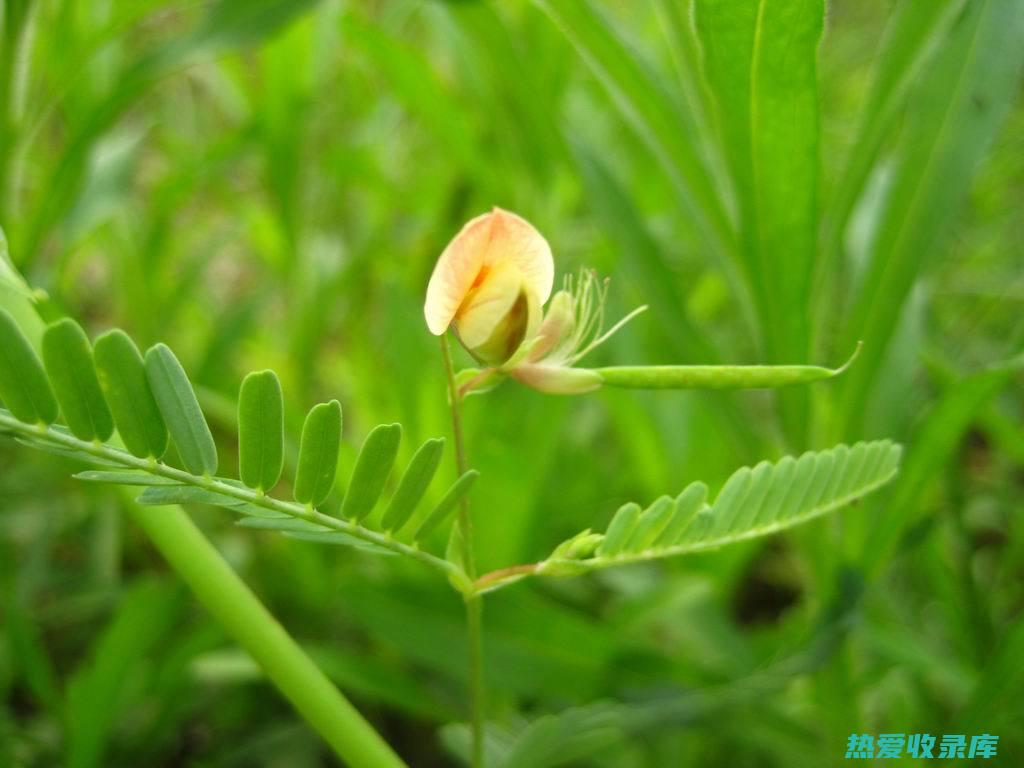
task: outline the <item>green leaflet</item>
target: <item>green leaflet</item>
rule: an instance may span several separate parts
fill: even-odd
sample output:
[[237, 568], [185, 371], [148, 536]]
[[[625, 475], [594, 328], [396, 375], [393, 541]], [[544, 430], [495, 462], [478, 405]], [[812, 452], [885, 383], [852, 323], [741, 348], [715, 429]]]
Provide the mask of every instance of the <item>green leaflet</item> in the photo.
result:
[[[205, 504], [227, 508], [234, 513], [259, 518], [276, 519], [293, 519], [284, 513], [258, 506], [226, 494], [212, 488], [205, 488], [189, 485], [169, 483], [171, 484], [150, 484], [136, 499], [138, 503], [150, 506], [160, 506], [174, 504]], [[216, 478], [222, 483], [233, 483], [225, 478]]]
[[235, 523], [240, 527], [283, 532], [331, 532], [330, 528], [311, 521], [289, 517], [274, 518], [254, 517], [247, 517]]
[[165, 344], [157, 344], [148, 350], [145, 357], [145, 366], [148, 380], [155, 400], [186, 469], [193, 474], [211, 476], [216, 473], [218, 462], [216, 445], [188, 377], [173, 352]]
[[165, 453], [168, 442], [168, 433], [150, 386], [142, 356], [132, 339], [120, 329], [114, 329], [95, 339], [93, 354], [99, 382], [104, 392], [120, 436], [129, 452], [137, 457], [159, 459]]
[[46, 439], [35, 436], [28, 436], [24, 437], [15, 437], [16, 441], [26, 446], [52, 455], [96, 465], [114, 468], [121, 466], [119, 465], [93, 456], [87, 452], [66, 447], [54, 443]]
[[479, 474], [476, 470], [468, 470], [454, 482], [445, 495], [427, 517], [417, 530], [415, 534], [415, 539], [420, 540], [425, 539], [445, 521], [472, 486]]
[[623, 551], [640, 517], [641, 509], [638, 504], [630, 502], [620, 507], [611, 521], [604, 539], [597, 551], [598, 557], [614, 557]]
[[631, 534], [625, 548], [634, 551], [642, 551], [648, 549], [659, 536], [671, 520], [674, 509], [674, 500], [668, 496], [662, 496], [640, 515], [636, 525]]
[[0, 397], [14, 416], [22, 422], [52, 424], [58, 417], [58, 405], [39, 360], [12, 317], [6, 310], [0, 309]]
[[238, 408], [239, 448], [239, 471], [241, 480], [249, 487], [265, 492], [271, 489], [279, 480], [283, 467], [284, 426], [283, 421], [283, 396], [279, 380], [273, 371], [252, 372], [244, 379], [240, 389]]
[[395, 556], [396, 552], [359, 539], [340, 531], [282, 531], [284, 536], [298, 540], [316, 543], [329, 544], [348, 546], [358, 550], [378, 555]]
[[75, 474], [71, 477], [86, 482], [104, 484], [111, 484], [133, 486], [158, 486], [181, 485], [174, 480], [140, 471], [122, 470], [107, 471], [99, 470], [86, 470]]
[[401, 426], [397, 424], [376, 426], [369, 434], [359, 452], [349, 485], [343, 500], [341, 511], [343, 517], [358, 522], [365, 518], [373, 509], [384, 489], [385, 484], [394, 464], [401, 438]]
[[445, 440], [438, 438], [426, 441], [414, 456], [404, 474], [383, 516], [381, 526], [384, 531], [399, 531], [413, 514], [435, 474], [440, 462]]
[[805, 453], [800, 458], [787, 457], [776, 463], [762, 462], [752, 468], [742, 467], [729, 478], [711, 506], [705, 503], [707, 488], [703, 483], [692, 483], [674, 500], [663, 496], [643, 512], [635, 502], [623, 505], [613, 518], [595, 556], [588, 557], [586, 550], [573, 559], [568, 541], [557, 548], [551, 558], [538, 566], [537, 572], [555, 575], [569, 574], [616, 564], [705, 550], [772, 533], [799, 524], [850, 503], [889, 482], [897, 472], [902, 449], [888, 440], [859, 443], [852, 447], [841, 445], [826, 451]]
[[88, 338], [78, 324], [69, 318], [64, 318], [48, 326], [42, 337], [42, 353], [46, 371], [66, 422], [71, 432], [79, 439], [105, 441], [109, 439], [114, 429], [113, 420], [99, 384]]
[[706, 500], [708, 489], [703, 482], [694, 482], [689, 485], [674, 501], [671, 519], [654, 542], [654, 547], [661, 547], [668, 546], [679, 539], [684, 531], [701, 511], [707, 508]]
[[333, 487], [336, 474], [342, 427], [342, 412], [340, 403], [336, 400], [313, 406], [306, 418], [301, 435], [298, 464], [293, 491], [294, 498], [300, 503], [317, 506], [326, 499]]
[[216, 491], [183, 484], [159, 484], [145, 488], [136, 500], [141, 504], [155, 506], [174, 504], [207, 504], [215, 506], [233, 507], [244, 505], [244, 501], [222, 494]]

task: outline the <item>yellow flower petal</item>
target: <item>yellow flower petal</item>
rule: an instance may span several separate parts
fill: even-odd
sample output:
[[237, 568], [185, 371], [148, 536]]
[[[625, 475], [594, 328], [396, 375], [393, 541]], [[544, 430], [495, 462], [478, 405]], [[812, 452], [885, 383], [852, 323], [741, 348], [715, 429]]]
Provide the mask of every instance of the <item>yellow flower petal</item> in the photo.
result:
[[[451, 324], [469, 295], [476, 288], [481, 289], [494, 273], [506, 273], [511, 266], [520, 275], [521, 285], [543, 305], [551, 293], [554, 271], [553, 258], [547, 241], [528, 221], [512, 213], [495, 207], [491, 212], [472, 219], [448, 245], [438, 260], [428, 285], [424, 313], [429, 330], [436, 335], [443, 334]], [[518, 296], [518, 291], [501, 299], [506, 312]], [[460, 334], [466, 331], [460, 327]]]
[[454, 319], [454, 324], [460, 339], [465, 346], [472, 349], [485, 342], [512, 311], [517, 302], [526, 292], [521, 274], [514, 265], [506, 263], [497, 265], [487, 270], [486, 275], [481, 282], [470, 290], [457, 310]]

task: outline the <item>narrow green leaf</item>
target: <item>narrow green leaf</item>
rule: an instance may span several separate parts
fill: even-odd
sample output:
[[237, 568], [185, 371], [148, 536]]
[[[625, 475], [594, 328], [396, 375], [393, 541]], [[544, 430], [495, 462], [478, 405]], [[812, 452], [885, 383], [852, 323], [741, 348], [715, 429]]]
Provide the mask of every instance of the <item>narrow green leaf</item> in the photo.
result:
[[472, 486], [479, 474], [476, 470], [469, 470], [457, 479], [415, 532], [414, 538], [418, 540], [425, 539], [445, 521]]
[[845, 432], [857, 434], [861, 423], [910, 292], [957, 215], [979, 163], [984, 158], [1018, 93], [1024, 68], [1024, 4], [1014, 0], [980, 0], [968, 3], [928, 68], [909, 104], [892, 165], [893, 171], [870, 242], [867, 265], [853, 288], [855, 299], [846, 332], [848, 339], [865, 339], [865, 359], [843, 380], [839, 419]]
[[142, 356], [131, 338], [120, 329], [114, 329], [96, 338], [93, 353], [99, 381], [107, 400], [120, 436], [128, 451], [137, 457], [159, 459], [165, 453], [168, 442], [168, 433], [150, 386]]
[[534, 0], [535, 4], [547, 13], [577, 49], [583, 59], [609, 93], [617, 109], [655, 156], [679, 195], [685, 209], [699, 225], [718, 256], [731, 255], [733, 237], [725, 208], [711, 177], [705, 158], [691, 138], [694, 132], [692, 118], [670, 95], [668, 79], [660, 76], [621, 35], [615, 25], [595, 2], [552, 2], [548, 0]]
[[623, 552], [641, 514], [641, 509], [638, 504], [630, 502], [624, 505], [617, 511], [610, 524], [604, 539], [597, 551], [598, 557], [613, 557]]
[[863, 551], [863, 561], [868, 571], [878, 570], [896, 546], [901, 533], [919, 519], [923, 511], [920, 500], [928, 485], [941, 475], [941, 468], [948, 465], [952, 453], [960, 446], [963, 435], [977, 417], [980, 410], [1008, 385], [1024, 366], [1024, 357], [1009, 363], [963, 377], [954, 383], [931, 408], [914, 435], [914, 450], [908, 453], [907, 460], [891, 496], [891, 502], [872, 524]]
[[92, 483], [134, 486], [176, 486], [181, 485], [172, 479], [139, 471], [113, 471], [87, 470], [72, 475], [76, 479]]
[[240, 389], [238, 409], [239, 441], [239, 471], [241, 480], [248, 486], [265, 492], [271, 489], [279, 480], [283, 467], [284, 426], [283, 421], [283, 396], [279, 380], [272, 370], [251, 373], [244, 379]]
[[360, 521], [370, 513], [381, 495], [396, 458], [401, 438], [401, 426], [397, 424], [376, 426], [367, 437], [357, 457], [350, 482], [342, 503], [341, 513], [344, 518]]
[[29, 343], [10, 314], [6, 310], [0, 309], [0, 398], [15, 417], [23, 422], [52, 424], [58, 417], [58, 405], [39, 360]]
[[272, 530], [282, 532], [304, 533], [319, 532], [331, 532], [330, 528], [311, 521], [292, 517], [271, 518], [253, 517], [247, 517], [236, 522], [239, 527], [263, 530]]
[[381, 526], [384, 531], [398, 531], [411, 517], [435, 474], [440, 462], [444, 445], [444, 439], [431, 439], [424, 443], [414, 456], [404, 474], [383, 516]]
[[[225, 508], [234, 513], [257, 518], [274, 520], [291, 519], [290, 515], [270, 509], [221, 493], [214, 489], [181, 484], [170, 485], [164, 484], [152, 484], [144, 490], [136, 500], [138, 503], [149, 506], [161, 506], [175, 504], [204, 504]], [[224, 478], [216, 478], [221, 482], [229, 482]]]
[[42, 337], [42, 354], [45, 367], [65, 420], [71, 432], [81, 440], [90, 441], [94, 440], [105, 441], [111, 437], [114, 427], [113, 420], [98, 381], [89, 340], [79, 325], [69, 318], [64, 318], [48, 326]]
[[216, 473], [218, 462], [216, 446], [213, 437], [186, 373], [172, 351], [165, 344], [157, 344], [149, 349], [145, 356], [145, 366], [148, 380], [155, 400], [186, 469], [194, 474], [211, 476]]
[[[817, 75], [817, 53], [825, 12], [825, 0], [763, 0], [759, 2], [723, 2], [696, 0], [694, 7], [695, 26], [704, 54], [703, 69], [716, 104], [739, 209], [742, 263], [755, 300], [769, 362], [804, 359], [810, 347], [809, 303], [811, 279], [816, 251], [819, 150]], [[780, 399], [787, 428], [798, 443], [803, 441], [808, 413], [806, 393], [793, 391]]]
[[360, 539], [340, 531], [327, 530], [329, 531], [282, 531], [283, 535], [289, 538], [308, 542], [348, 546], [358, 550], [379, 555], [396, 556], [397, 552]]
[[16, 442], [26, 446], [49, 454], [98, 466], [110, 467], [120, 469], [122, 465], [103, 459], [98, 458], [87, 452], [74, 449], [42, 439], [33, 437], [15, 437]]
[[303, 504], [319, 505], [326, 499], [333, 487], [336, 474], [342, 427], [342, 408], [336, 399], [313, 407], [306, 418], [301, 435], [298, 464], [293, 493], [295, 500]]
[[137, 502], [144, 505], [155, 506], [174, 504], [206, 504], [225, 507], [235, 507], [247, 503], [239, 499], [219, 493], [213, 490], [182, 484], [167, 485], [162, 484], [146, 487], [137, 498]]
[[[859, 112], [859, 122], [840, 178], [829, 208], [828, 256], [841, 247], [840, 241], [849, 222], [849, 218], [879, 157], [886, 140], [899, 119], [911, 88], [946, 40], [950, 25], [962, 10], [966, 0], [931, 0], [931, 2], [908, 2], [895, 4], [885, 31], [879, 53], [875, 59], [871, 86]], [[824, 294], [826, 299], [831, 300], [831, 294]]]

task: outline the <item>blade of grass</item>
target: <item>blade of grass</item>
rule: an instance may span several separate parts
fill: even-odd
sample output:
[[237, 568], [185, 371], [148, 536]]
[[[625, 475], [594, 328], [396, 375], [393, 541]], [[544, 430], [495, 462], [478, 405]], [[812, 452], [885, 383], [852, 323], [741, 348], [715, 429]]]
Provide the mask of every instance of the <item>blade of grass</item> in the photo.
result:
[[894, 175], [870, 253], [870, 261], [858, 290], [845, 339], [865, 341], [864, 355], [842, 384], [839, 419], [841, 434], [849, 439], [858, 435], [873, 383], [880, 370], [900, 314], [915, 281], [927, 265], [950, 221], [954, 218], [967, 191], [975, 169], [992, 142], [1018, 90], [1024, 58], [1024, 4], [1010, 0], [983, 0], [969, 4], [917, 93], [894, 160]]

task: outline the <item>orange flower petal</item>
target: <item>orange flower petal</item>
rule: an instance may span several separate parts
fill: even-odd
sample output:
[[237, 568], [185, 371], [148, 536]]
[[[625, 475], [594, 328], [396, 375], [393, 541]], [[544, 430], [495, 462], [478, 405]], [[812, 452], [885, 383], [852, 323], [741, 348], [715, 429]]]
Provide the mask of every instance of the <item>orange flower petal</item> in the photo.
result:
[[485, 280], [489, 272], [499, 266], [513, 266], [521, 275], [523, 288], [535, 295], [542, 305], [550, 296], [554, 273], [553, 257], [547, 241], [529, 222], [513, 213], [495, 207], [491, 212], [472, 219], [449, 244], [439, 258], [428, 285], [424, 313], [429, 330], [436, 335], [442, 335], [451, 324], [470, 291]]

